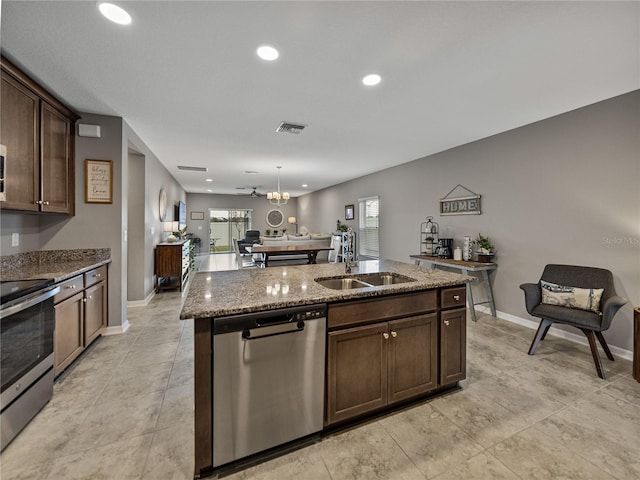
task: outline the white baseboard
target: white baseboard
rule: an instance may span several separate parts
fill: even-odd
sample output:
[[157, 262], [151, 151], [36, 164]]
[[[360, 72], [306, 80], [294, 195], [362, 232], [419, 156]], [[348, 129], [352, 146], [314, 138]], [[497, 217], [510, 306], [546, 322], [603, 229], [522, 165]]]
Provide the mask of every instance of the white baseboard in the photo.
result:
[[[579, 344], [588, 346], [588, 342], [585, 336], [566, 331], [553, 327], [548, 331], [548, 335], [568, 340]], [[499, 311], [497, 311], [497, 317], [526, 327], [535, 330], [537, 330], [540, 321], [531, 320], [519, 317], [514, 315]], [[611, 352], [617, 356], [626, 360], [633, 361], [633, 352], [622, 348], [611, 345], [609, 345]], [[476, 310], [491, 315], [490, 308], [482, 306], [476, 306]]]
[[148, 305], [155, 295], [155, 289], [151, 291], [151, 292], [144, 300], [128, 301], [127, 303], [127, 307], [143, 307]]
[[130, 325], [128, 319], [124, 319], [123, 325], [108, 327], [106, 328], [103, 334], [104, 336], [115, 335], [124, 333], [129, 329]]

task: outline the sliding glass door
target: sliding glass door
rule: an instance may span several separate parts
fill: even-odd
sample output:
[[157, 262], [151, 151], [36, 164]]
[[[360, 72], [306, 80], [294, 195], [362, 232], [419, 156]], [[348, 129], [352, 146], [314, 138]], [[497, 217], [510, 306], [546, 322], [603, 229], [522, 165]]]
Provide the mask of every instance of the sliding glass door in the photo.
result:
[[252, 210], [245, 209], [237, 210], [222, 210], [213, 208], [209, 210], [210, 227], [209, 242], [211, 253], [222, 252], [233, 252], [233, 239], [243, 239], [247, 230], [251, 229], [251, 222]]

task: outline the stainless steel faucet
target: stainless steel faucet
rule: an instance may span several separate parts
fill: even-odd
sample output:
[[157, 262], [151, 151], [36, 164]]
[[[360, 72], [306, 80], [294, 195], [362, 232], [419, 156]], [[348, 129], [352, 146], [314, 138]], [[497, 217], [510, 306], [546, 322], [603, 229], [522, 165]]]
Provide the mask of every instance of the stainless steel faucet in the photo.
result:
[[346, 273], [352, 273], [352, 261], [354, 260], [353, 241], [353, 231], [350, 226], [347, 231], [346, 240], [347, 245], [346, 254], [346, 261], [345, 265]]

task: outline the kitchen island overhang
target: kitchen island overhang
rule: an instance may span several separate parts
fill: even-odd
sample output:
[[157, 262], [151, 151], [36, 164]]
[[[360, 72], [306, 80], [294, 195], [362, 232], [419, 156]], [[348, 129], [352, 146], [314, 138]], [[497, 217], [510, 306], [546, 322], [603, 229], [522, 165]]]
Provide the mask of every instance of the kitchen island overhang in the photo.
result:
[[[216, 318], [326, 303], [328, 312], [324, 403], [325, 409], [324, 429], [328, 430], [370, 414], [391, 408], [407, 400], [424, 398], [454, 387], [466, 375], [465, 298], [465, 283], [472, 281], [472, 277], [443, 271], [432, 270], [396, 261], [361, 261], [350, 275], [346, 275], [342, 264], [301, 265], [219, 272], [203, 272], [195, 275], [181, 314], [182, 319], [194, 318], [195, 442], [195, 478], [205, 476], [217, 470], [220, 465], [214, 465], [213, 447], [216, 440], [213, 433], [214, 363], [214, 323]], [[352, 352], [357, 343], [372, 342], [381, 352], [376, 362], [383, 364], [380, 378], [384, 377], [384, 391], [374, 393], [382, 397], [376, 401], [345, 405], [341, 404], [339, 391], [346, 382], [354, 383], [348, 376], [347, 359], [340, 352]], [[323, 287], [315, 279], [377, 274], [410, 277], [413, 281], [387, 285], [339, 290]], [[403, 364], [415, 357], [421, 362], [408, 388], [402, 386], [407, 380]], [[417, 336], [424, 340], [424, 346], [414, 353], [402, 347], [404, 339]]]

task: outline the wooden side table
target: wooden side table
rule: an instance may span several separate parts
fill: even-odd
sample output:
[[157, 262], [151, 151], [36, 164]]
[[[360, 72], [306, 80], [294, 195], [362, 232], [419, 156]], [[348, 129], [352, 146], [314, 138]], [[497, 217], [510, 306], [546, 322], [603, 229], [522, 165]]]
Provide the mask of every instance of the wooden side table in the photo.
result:
[[633, 377], [640, 383], [640, 307], [634, 309], [634, 343], [633, 366]]
[[489, 304], [492, 316], [496, 317], [496, 311], [492, 288], [489, 277], [489, 272], [494, 270], [498, 267], [496, 263], [484, 263], [480, 262], [446, 259], [425, 255], [410, 255], [410, 258], [414, 259], [415, 265], [419, 265], [424, 262], [433, 269], [438, 266], [459, 270], [463, 274], [467, 275], [471, 272], [479, 272], [481, 276], [481, 280], [485, 287], [488, 299], [484, 302], [474, 302], [471, 284], [467, 282], [467, 296], [470, 308], [471, 319], [475, 322], [477, 321], [475, 310], [475, 305]]

